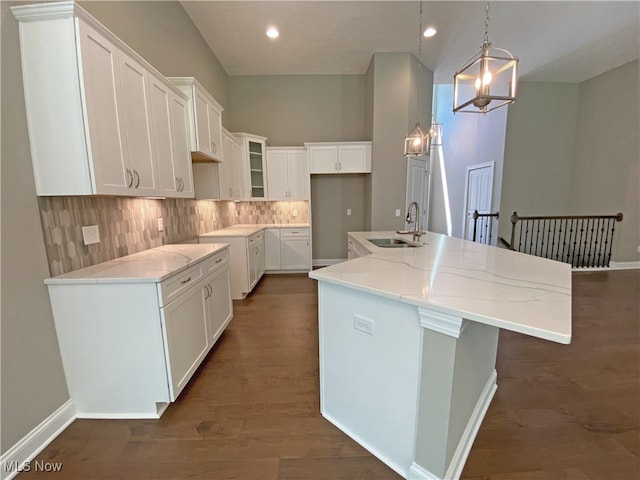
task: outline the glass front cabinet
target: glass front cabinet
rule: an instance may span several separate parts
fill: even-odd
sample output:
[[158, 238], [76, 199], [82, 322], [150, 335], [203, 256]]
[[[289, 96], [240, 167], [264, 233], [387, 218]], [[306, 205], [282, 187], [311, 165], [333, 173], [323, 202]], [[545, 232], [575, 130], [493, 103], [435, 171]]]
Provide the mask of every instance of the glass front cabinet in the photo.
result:
[[250, 200], [266, 200], [268, 196], [266, 181], [265, 162], [265, 142], [267, 138], [245, 133], [233, 133], [240, 140], [242, 147], [242, 151], [245, 191]]

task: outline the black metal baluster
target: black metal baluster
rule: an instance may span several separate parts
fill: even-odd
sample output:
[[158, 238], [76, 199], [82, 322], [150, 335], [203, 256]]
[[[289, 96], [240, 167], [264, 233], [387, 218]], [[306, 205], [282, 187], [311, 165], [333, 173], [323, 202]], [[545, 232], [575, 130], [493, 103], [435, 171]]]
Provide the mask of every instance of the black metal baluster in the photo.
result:
[[598, 221], [597, 242], [597, 246], [596, 251], [597, 252], [596, 265], [594, 265], [598, 267], [602, 267], [602, 246], [604, 234], [603, 235], [604, 229], [605, 219], [599, 218]]

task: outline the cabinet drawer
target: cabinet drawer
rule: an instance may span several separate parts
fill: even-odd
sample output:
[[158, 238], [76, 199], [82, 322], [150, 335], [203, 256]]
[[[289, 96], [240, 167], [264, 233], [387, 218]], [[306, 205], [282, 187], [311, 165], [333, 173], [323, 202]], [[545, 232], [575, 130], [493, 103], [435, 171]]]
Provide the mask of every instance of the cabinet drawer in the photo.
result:
[[174, 300], [197, 283], [197, 281], [203, 277], [203, 272], [204, 262], [201, 262], [196, 265], [165, 280], [158, 284], [160, 302], [162, 307]]
[[222, 267], [228, 263], [229, 257], [228, 249], [225, 250], [216, 254], [209, 259], [204, 262], [204, 275], [208, 275]]
[[309, 228], [285, 228], [280, 230], [281, 238], [287, 238], [308, 237], [309, 235]]

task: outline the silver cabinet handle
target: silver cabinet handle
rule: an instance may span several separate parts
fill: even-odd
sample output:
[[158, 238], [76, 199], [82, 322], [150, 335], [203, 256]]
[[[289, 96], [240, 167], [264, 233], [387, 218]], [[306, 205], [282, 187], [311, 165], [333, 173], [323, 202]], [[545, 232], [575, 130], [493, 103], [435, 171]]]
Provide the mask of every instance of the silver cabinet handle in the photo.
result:
[[182, 192], [184, 191], [185, 185], [183, 180], [181, 179], [183, 178], [179, 178], [180, 190], [178, 191]]
[[127, 188], [131, 188], [133, 184], [133, 176], [130, 169], [127, 168], [126, 170], [127, 180]]
[[136, 178], [136, 182], [135, 186], [136, 190], [139, 186], [140, 184], [140, 177], [137, 171], [134, 168], [133, 172]]
[[212, 152], [215, 153], [216, 153], [217, 149], [217, 146], [215, 142], [211, 142], [212, 148]]
[[184, 285], [185, 284], [189, 282], [190, 280], [191, 282], [191, 276], [189, 276], [189, 277], [181, 281], [180, 283]]
[[208, 297], [209, 299], [212, 295], [212, 288], [211, 284], [207, 284], [206, 287], [208, 291]]
[[173, 177], [175, 178], [176, 186], [176, 191], [179, 192], [180, 192], [180, 181], [178, 177]]

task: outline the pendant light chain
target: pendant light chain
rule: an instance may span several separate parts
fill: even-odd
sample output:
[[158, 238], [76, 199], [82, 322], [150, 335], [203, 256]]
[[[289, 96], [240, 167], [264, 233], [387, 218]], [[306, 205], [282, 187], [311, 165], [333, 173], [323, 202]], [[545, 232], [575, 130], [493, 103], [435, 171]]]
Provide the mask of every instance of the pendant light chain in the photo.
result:
[[489, 38], [488, 34], [489, 24], [489, 14], [490, 6], [489, 2], [487, 2], [485, 8], [485, 25], [484, 40], [484, 44], [487, 45], [489, 44]]
[[419, 26], [418, 59], [418, 73], [416, 81], [417, 83], [417, 97], [416, 120], [416, 124], [419, 124], [420, 102], [421, 91], [420, 87], [421, 65], [421, 55], [422, 39], [423, 17], [423, 1], [421, 0], [419, 7]]

